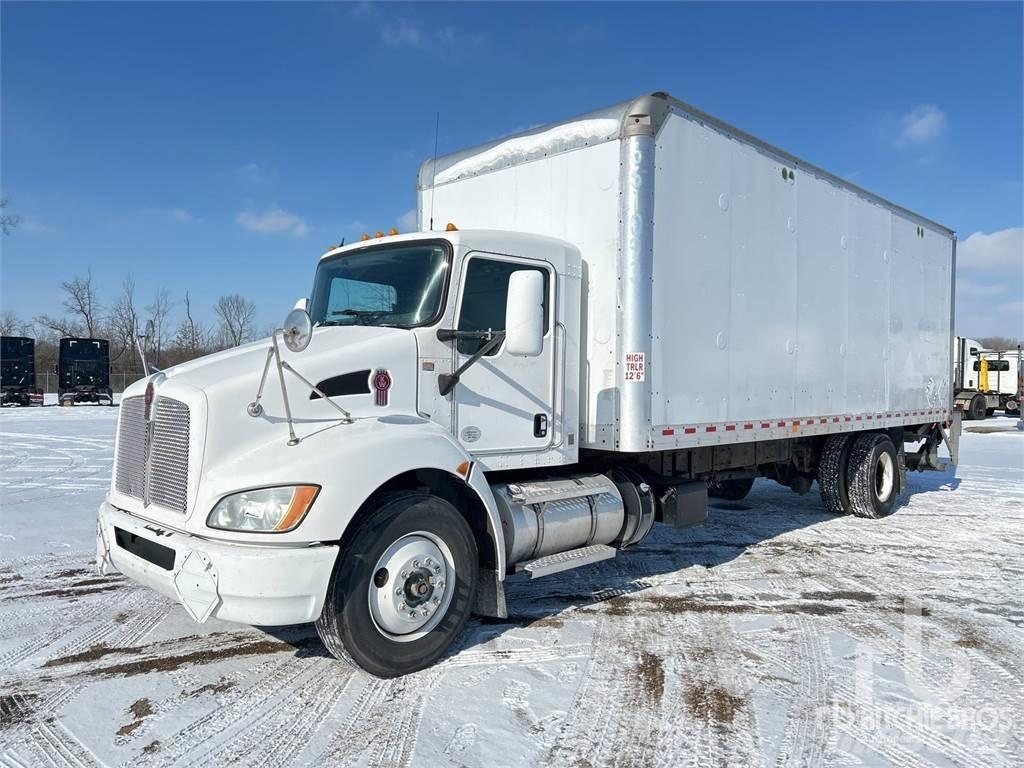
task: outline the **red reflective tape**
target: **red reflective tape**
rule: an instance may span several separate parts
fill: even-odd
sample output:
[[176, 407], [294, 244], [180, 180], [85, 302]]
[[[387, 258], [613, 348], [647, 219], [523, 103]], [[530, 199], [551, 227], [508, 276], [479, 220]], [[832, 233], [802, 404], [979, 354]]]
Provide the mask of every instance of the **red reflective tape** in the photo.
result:
[[785, 423], [784, 421], [780, 421], [776, 423], [778, 427], [785, 427]]
[[860, 415], [856, 416], [856, 420], [858, 421], [862, 420], [862, 416], [858, 416]]
[[866, 418], [868, 420], [872, 420], [873, 418], [873, 416], [871, 415], [867, 415]]
[[850, 416], [845, 416], [845, 421], [848, 422], [852, 420]]
[[821, 418], [819, 421], [820, 424], [825, 424], [827, 421], [827, 419], [825, 418]]
[[709, 433], [718, 431], [716, 426], [706, 426], [705, 431]]
[[744, 424], [744, 430], [749, 430], [753, 429], [754, 425], [750, 423]]
[[839, 417], [837, 416], [835, 417], [833, 417], [832, 420], [833, 422], [837, 422], [839, 421]]
[[771, 424], [767, 422], [764, 422], [760, 425], [762, 429], [769, 429], [771, 428]]
[[808, 425], [812, 425], [814, 422], [814, 420], [812, 419], [808, 419], [804, 422]]
[[693, 434], [697, 431], [695, 427], [687, 427], [685, 428], [684, 429], [684, 433], [687, 434]]
[[725, 431], [735, 431], [736, 427], [735, 425], [731, 424], [725, 426]]
[[674, 429], [672, 428], [666, 428], [662, 430], [662, 435], [665, 436], [670, 436], [674, 435]]

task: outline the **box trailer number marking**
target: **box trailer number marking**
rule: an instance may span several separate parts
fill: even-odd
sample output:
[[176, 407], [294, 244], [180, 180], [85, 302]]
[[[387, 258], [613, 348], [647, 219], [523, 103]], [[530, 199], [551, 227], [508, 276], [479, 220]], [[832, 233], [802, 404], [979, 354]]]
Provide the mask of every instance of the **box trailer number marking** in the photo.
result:
[[627, 353], [625, 357], [625, 380], [630, 381], [641, 382], [645, 381], [645, 353], [635, 353]]

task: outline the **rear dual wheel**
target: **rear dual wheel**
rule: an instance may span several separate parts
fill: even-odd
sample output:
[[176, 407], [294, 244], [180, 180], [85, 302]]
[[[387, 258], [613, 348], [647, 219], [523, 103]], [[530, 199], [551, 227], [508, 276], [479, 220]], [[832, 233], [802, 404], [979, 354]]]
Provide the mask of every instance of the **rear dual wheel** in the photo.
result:
[[461, 632], [469, 616], [476, 589], [478, 561], [474, 536], [464, 517], [449, 502], [425, 492], [397, 492], [382, 497], [371, 514], [359, 526], [349, 545], [340, 553], [329, 586], [324, 608], [315, 626], [330, 654], [380, 677], [391, 678], [423, 669], [438, 660]]
[[858, 435], [836, 435], [829, 437], [823, 450], [819, 466], [818, 480], [824, 506], [834, 514], [852, 514], [859, 517], [878, 519], [893, 513], [899, 492], [900, 479], [899, 458], [893, 442], [887, 434], [870, 432]]

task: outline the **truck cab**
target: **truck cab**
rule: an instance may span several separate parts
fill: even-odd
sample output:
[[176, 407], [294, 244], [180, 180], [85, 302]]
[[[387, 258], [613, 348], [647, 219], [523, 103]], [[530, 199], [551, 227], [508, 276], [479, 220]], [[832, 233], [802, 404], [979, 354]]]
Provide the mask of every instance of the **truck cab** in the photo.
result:
[[[454, 597], [485, 612], [501, 613], [500, 582], [505, 573], [507, 536], [484, 472], [555, 466], [576, 462], [580, 256], [577, 248], [552, 238], [495, 231], [459, 231], [451, 230], [376, 238], [328, 251], [319, 259], [311, 295], [298, 303], [309, 311], [308, 342], [301, 352], [264, 340], [174, 367], [132, 385], [123, 394], [111, 491], [101, 509], [98, 545], [101, 565], [115, 567], [182, 603], [196, 621], [214, 617], [261, 626], [317, 621], [330, 597], [340, 550], [351, 547], [361, 522], [380, 513], [382, 503], [418, 501], [446, 519], [452, 540], [429, 534], [407, 546], [388, 585], [410, 570], [433, 596], [424, 603], [403, 593], [365, 623], [395, 638], [422, 631], [437, 591], [427, 560], [441, 571], [479, 565], [490, 582], [476, 601], [473, 579]], [[395, 671], [395, 661], [360, 657], [359, 663], [381, 674]], [[322, 632], [329, 647], [344, 648], [337, 625]], [[575, 498], [607, 494], [612, 483], [606, 482]], [[409, 622], [409, 606], [420, 612]]]

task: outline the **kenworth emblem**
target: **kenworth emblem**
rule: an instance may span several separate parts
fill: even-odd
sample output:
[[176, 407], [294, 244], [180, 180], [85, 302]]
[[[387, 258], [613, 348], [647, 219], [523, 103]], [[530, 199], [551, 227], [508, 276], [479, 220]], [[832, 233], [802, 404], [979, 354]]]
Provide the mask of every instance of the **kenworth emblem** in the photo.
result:
[[154, 398], [154, 387], [151, 380], [147, 385], [144, 397], [144, 403], [145, 407], [144, 414], [145, 421], [148, 422], [151, 420], [152, 406]]
[[375, 393], [375, 404], [380, 407], [384, 407], [388, 405], [389, 391], [393, 383], [390, 373], [385, 369], [377, 369], [372, 376], [372, 383]]

